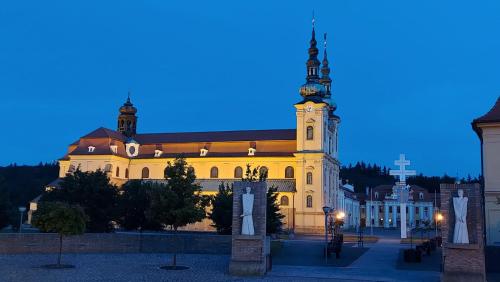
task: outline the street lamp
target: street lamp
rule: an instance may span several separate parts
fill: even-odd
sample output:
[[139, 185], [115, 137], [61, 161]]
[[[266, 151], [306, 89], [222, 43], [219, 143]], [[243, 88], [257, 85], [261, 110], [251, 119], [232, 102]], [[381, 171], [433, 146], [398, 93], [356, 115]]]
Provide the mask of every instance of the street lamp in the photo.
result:
[[438, 225], [443, 219], [443, 215], [439, 212], [437, 212], [436, 215], [435, 219], [436, 221], [436, 237], [438, 236], [437, 231], [438, 233]]
[[20, 213], [20, 219], [19, 232], [20, 234], [22, 229], [23, 215], [26, 210], [26, 207], [22, 206], [21, 206], [19, 207], [18, 208], [18, 209]]
[[325, 206], [321, 209], [323, 209], [325, 216], [325, 264], [327, 264], [328, 250], [328, 215], [331, 210], [333, 209], [329, 208], [331, 207]]

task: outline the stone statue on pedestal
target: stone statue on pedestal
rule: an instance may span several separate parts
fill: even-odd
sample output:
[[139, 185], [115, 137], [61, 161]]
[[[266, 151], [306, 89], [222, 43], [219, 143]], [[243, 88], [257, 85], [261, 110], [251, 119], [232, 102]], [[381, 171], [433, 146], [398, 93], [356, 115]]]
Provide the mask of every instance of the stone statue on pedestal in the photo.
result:
[[255, 235], [254, 228], [252, 214], [253, 213], [254, 195], [250, 193], [251, 189], [250, 187], [246, 187], [246, 193], [242, 195], [243, 210], [243, 214], [240, 216], [243, 218], [242, 223], [242, 229], [241, 234], [244, 235]]
[[455, 223], [453, 239], [453, 243], [469, 244], [469, 240], [467, 226], [466, 218], [467, 214], [467, 208], [468, 198], [463, 196], [463, 190], [459, 188], [458, 193], [458, 197], [453, 197], [453, 203], [455, 215]]

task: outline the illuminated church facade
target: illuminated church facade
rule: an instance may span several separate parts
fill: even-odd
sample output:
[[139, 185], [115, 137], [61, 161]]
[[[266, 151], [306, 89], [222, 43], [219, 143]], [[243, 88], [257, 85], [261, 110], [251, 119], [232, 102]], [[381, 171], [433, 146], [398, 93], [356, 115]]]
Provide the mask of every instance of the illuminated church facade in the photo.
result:
[[[241, 179], [248, 163], [253, 167], [259, 166], [268, 171], [268, 186], [275, 185], [279, 193], [278, 200], [285, 223], [284, 227], [299, 233], [312, 232], [324, 232], [324, 206], [335, 208], [339, 206], [339, 189], [338, 130], [340, 119], [335, 113], [336, 105], [332, 98], [332, 83], [326, 49], [326, 34], [323, 61], [319, 61], [317, 43], [313, 25], [312, 36], [308, 53], [306, 83], [300, 87], [300, 101], [294, 105], [296, 113], [296, 129], [171, 133], [138, 133], [137, 108], [131, 103], [130, 98], [120, 107], [116, 130], [99, 128], [70, 145], [65, 156], [59, 160], [61, 178], [79, 168], [84, 171], [93, 171], [99, 169], [107, 171], [112, 182], [120, 186], [130, 179], [160, 180], [164, 178], [164, 172], [167, 162], [182, 154], [189, 165], [193, 167], [204, 194], [216, 194], [220, 183], [230, 183]], [[205, 230], [210, 229], [210, 222], [206, 221], [188, 227], [192, 229]]]

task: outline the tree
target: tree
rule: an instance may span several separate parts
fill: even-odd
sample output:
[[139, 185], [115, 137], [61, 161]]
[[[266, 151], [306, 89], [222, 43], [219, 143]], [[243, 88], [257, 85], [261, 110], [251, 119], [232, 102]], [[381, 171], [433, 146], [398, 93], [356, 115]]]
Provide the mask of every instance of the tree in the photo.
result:
[[[173, 163], [168, 162], [165, 171], [165, 178], [167, 181], [167, 185], [157, 185], [153, 190], [151, 208], [153, 219], [166, 226], [170, 226], [174, 231], [176, 238], [178, 228], [190, 224], [203, 220], [206, 216], [205, 209], [209, 202], [207, 197], [201, 196], [201, 186], [194, 183], [196, 179], [193, 167], [187, 165], [186, 160], [182, 157], [177, 157]], [[173, 260], [172, 267], [176, 268], [176, 258], [177, 250], [173, 255]]]
[[2, 184], [0, 181], [0, 230], [7, 226], [11, 223], [12, 219], [12, 207], [9, 200], [9, 195], [7, 190], [3, 187], [2, 188]]
[[[272, 234], [281, 231], [282, 220], [285, 216], [280, 213], [280, 211], [277, 200], [278, 195], [277, 188], [273, 186], [269, 187], [266, 193], [267, 202], [266, 200], [266, 234]], [[250, 164], [247, 164], [245, 176], [241, 181], [256, 182], [261, 182], [267, 180], [268, 172], [267, 170], [261, 170], [259, 166], [258, 166], [253, 169], [252, 170]]]
[[273, 234], [277, 233], [281, 230], [282, 224], [282, 220], [285, 216], [280, 213], [280, 211], [277, 200], [278, 195], [276, 187], [272, 186], [268, 188], [267, 195], [266, 228], [266, 234]]
[[60, 268], [64, 267], [61, 263], [62, 246], [63, 236], [83, 234], [85, 230], [85, 222], [87, 218], [82, 208], [78, 206], [73, 206], [60, 202], [45, 202], [40, 205], [35, 213], [34, 213], [32, 222], [34, 226], [38, 228], [43, 232], [54, 232], [59, 234], [59, 253], [56, 267]]
[[143, 230], [160, 230], [161, 226], [158, 222], [154, 221], [151, 215], [151, 194], [154, 186], [158, 185], [151, 182], [144, 182], [140, 180], [130, 180], [122, 188], [122, 193], [119, 197], [118, 205], [119, 221], [122, 227], [128, 230], [135, 230], [139, 229], [142, 233]]
[[56, 201], [65, 202], [72, 205], [80, 205], [89, 219], [87, 226], [88, 231], [93, 232], [110, 232], [113, 228], [113, 222], [116, 218], [118, 194], [118, 190], [116, 186], [110, 183], [108, 176], [104, 171], [100, 170], [89, 172], [83, 172], [78, 169], [72, 174], [68, 174], [60, 183], [60, 189], [55, 189], [44, 193], [40, 201]]
[[232, 185], [227, 184], [221, 183], [218, 193], [213, 197], [211, 199], [212, 206], [212, 210], [209, 214], [209, 219], [211, 219], [213, 223], [212, 226], [216, 228], [217, 233], [221, 234], [230, 235], [232, 232], [232, 221], [233, 199], [233, 190]]

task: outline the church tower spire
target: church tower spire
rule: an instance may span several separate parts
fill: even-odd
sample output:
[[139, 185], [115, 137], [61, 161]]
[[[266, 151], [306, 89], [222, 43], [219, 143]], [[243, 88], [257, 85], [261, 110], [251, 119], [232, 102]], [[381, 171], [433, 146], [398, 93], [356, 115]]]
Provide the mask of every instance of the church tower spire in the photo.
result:
[[317, 57], [318, 53], [317, 42], [315, 36], [315, 19], [313, 15], [312, 24], [312, 36], [310, 42], [310, 46], [308, 50], [309, 58], [306, 63], [307, 70], [307, 74], [306, 79], [308, 82], [311, 81], [317, 82], [319, 79], [319, 70], [320, 62]]
[[322, 77], [321, 75], [320, 83], [324, 85], [326, 89], [325, 98], [329, 99], [331, 96], [331, 85], [332, 81], [329, 75], [330, 73], [330, 69], [327, 54], [327, 33], [324, 33], [324, 51], [322, 65], [321, 71]]
[[318, 53], [317, 42], [315, 36], [315, 19], [313, 13], [312, 24], [312, 34], [308, 51], [309, 57], [306, 63], [306, 69], [307, 73], [306, 78], [306, 83], [300, 87], [299, 91], [301, 96], [306, 100], [313, 100], [319, 102], [324, 96], [326, 91], [324, 86], [320, 83], [320, 79], [319, 72], [320, 62], [318, 59]]
[[130, 100], [130, 91], [129, 93], [126, 102], [120, 107], [119, 111], [117, 131], [128, 137], [132, 137], [136, 134], [137, 118], [136, 114], [137, 110], [133, 105]]

